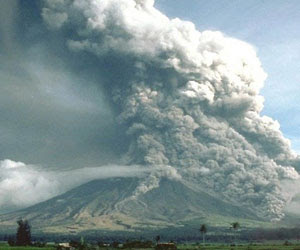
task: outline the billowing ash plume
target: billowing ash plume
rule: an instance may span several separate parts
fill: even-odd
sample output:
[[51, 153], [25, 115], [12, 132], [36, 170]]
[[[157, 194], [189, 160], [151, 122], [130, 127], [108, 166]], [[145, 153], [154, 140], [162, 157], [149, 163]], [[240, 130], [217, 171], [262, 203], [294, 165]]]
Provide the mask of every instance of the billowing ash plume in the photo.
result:
[[[105, 85], [115, 106], [116, 110], [120, 110], [118, 120], [122, 126], [126, 127], [131, 143], [125, 158], [128, 164], [146, 165], [154, 169], [153, 174], [141, 184], [139, 192], [145, 192], [153, 187], [157, 187], [160, 176], [169, 174], [223, 198], [255, 209], [259, 215], [271, 218], [282, 218], [284, 205], [290, 198], [282, 192], [280, 184], [282, 180], [300, 178], [295, 168], [299, 167], [299, 159], [291, 150], [289, 141], [283, 137], [277, 122], [268, 117], [259, 115], [263, 105], [263, 97], [258, 95], [266, 76], [253, 48], [249, 44], [225, 36], [221, 33], [209, 31], [199, 32], [192, 23], [175, 18], [171, 20], [154, 8], [154, 0], [46, 0], [42, 12], [43, 18], [52, 29], [61, 29], [66, 31], [67, 43], [70, 49], [77, 52], [95, 54], [102, 63], [97, 70], [104, 80], [101, 84]], [[156, 174], [154, 165], [167, 169]], [[107, 66], [103, 67], [103, 62], [108, 62]]]

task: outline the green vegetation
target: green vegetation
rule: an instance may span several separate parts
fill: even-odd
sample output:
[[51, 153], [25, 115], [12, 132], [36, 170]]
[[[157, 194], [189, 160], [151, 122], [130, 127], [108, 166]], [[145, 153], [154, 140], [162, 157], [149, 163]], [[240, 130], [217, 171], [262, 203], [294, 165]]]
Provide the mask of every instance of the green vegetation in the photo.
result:
[[29, 224], [27, 220], [20, 220], [16, 223], [18, 223], [18, 228], [16, 236], [16, 240], [15, 245], [18, 246], [27, 246], [31, 245], [31, 229]]
[[272, 244], [249, 244], [233, 246], [227, 245], [217, 245], [211, 244], [209, 245], [204, 246], [196, 245], [180, 245], [179, 244], [178, 249], [187, 250], [199, 249], [200, 250], [300, 250], [300, 245], [296, 245]]
[[6, 243], [0, 243], [0, 249], [3, 250], [54, 250], [56, 249], [55, 246], [49, 246], [49, 247], [47, 246], [39, 248], [40, 247], [24, 246], [10, 246]]
[[[0, 250], [61, 250], [65, 249], [82, 250], [101, 250], [124, 249], [148, 250], [146, 249], [167, 250], [175, 249], [182, 250], [243, 250], [300, 250], [300, 228], [294, 228], [260, 229], [258, 228], [250, 230], [244, 227], [243, 223], [235, 221], [227, 224], [227, 227], [221, 228], [213, 228], [205, 224], [201, 224], [200, 228], [177, 227], [165, 229], [160, 231], [146, 232], [132, 232], [127, 234], [123, 231], [113, 231], [110, 236], [107, 232], [88, 232], [84, 235], [63, 235], [59, 234], [55, 235], [35, 235], [31, 236], [31, 229], [27, 220], [18, 220], [18, 228], [15, 236], [8, 235], [0, 237]], [[45, 243], [47, 242], [57, 242], [55, 243]]]
[[203, 239], [203, 246], [205, 243], [205, 236], [207, 232], [207, 228], [205, 224], [202, 224], [199, 230], [201, 232]]
[[[199, 244], [181, 244], [177, 245], [177, 250], [197, 250], [195, 249], [202, 250], [300, 250], [300, 244], [282, 243], [273, 244], [269, 243], [264, 244], [246, 244], [234, 246], [223, 244], [210, 244], [203, 246]], [[8, 246], [8, 244], [4, 243], [0, 243], [0, 249], [3, 250], [54, 250], [57, 248], [54, 246], [46, 246], [41, 248], [37, 247], [26, 246], [12, 247]], [[100, 247], [96, 245], [87, 245], [85, 250], [101, 250], [124, 249], [140, 249], [149, 250], [155, 248], [135, 248], [131, 246], [126, 248]]]
[[[231, 228], [236, 231], [240, 228], [240, 226], [239, 222], [233, 222], [235, 223], [231, 223]], [[236, 236], [237, 236], [235, 232], [234, 236], [235, 240], [235, 245], [237, 241], [236, 240]]]

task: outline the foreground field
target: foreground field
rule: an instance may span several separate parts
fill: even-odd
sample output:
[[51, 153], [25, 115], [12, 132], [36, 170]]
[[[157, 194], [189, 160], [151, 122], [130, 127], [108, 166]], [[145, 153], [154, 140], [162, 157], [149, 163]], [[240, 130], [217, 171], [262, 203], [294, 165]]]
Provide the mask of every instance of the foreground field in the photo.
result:
[[[288, 245], [288, 246], [281, 244], [269, 244], [249, 245], [245, 244], [245, 245], [232, 246], [228, 245], [218, 245], [212, 244], [204, 246], [200, 245], [190, 244], [185, 244], [183, 245], [178, 245], [177, 248], [179, 250], [197, 250], [195, 249], [202, 250], [300, 250], [300, 245]], [[6, 244], [2, 243], [4, 244], [0, 244], [0, 250], [54, 250], [57, 248], [53, 246], [52, 246], [40, 248], [38, 247], [11, 247]], [[110, 248], [111, 247], [103, 248], [99, 248], [95, 246], [91, 246], [91, 247], [85, 249], [88, 250], [112, 250], [117, 248]], [[155, 248], [150, 248], [148, 249], [142, 249], [145, 250], [150, 250]], [[118, 248], [119, 249], [123, 249], [125, 250], [125, 248]], [[141, 250], [139, 249], [135, 248], [137, 249], [135, 250]]]
[[41, 248], [35, 247], [11, 247], [5, 244], [1, 244], [0, 246], [0, 250], [54, 250], [57, 248], [53, 247], [45, 247]]
[[272, 244], [268, 245], [269, 244], [261, 245], [246, 245], [248, 244], [244, 245], [233, 246], [225, 245], [209, 245], [205, 246], [183, 245], [178, 246], [178, 249], [186, 250], [190, 249], [191, 250], [197, 249], [202, 250], [300, 250], [300, 245], [292, 245], [288, 246], [276, 244]]

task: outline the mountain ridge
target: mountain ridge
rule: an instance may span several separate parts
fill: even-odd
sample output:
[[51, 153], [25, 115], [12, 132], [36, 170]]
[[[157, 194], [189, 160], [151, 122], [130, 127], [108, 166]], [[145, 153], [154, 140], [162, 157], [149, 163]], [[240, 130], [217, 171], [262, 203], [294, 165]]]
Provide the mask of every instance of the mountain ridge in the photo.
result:
[[203, 191], [196, 191], [183, 184], [181, 181], [164, 178], [160, 180], [159, 187], [153, 189], [136, 197], [133, 195], [140, 182], [140, 178], [132, 177], [114, 178], [90, 181], [63, 194], [25, 209], [12, 213], [0, 216], [0, 222], [2, 226], [13, 227], [16, 221], [21, 218], [29, 220], [33, 226], [44, 232], [66, 232], [73, 233], [91, 230], [107, 230], [134, 231], [186, 226], [195, 221], [209, 221], [209, 217], [240, 218], [251, 220], [261, 220], [252, 212], [246, 208], [233, 205], [210, 195]]

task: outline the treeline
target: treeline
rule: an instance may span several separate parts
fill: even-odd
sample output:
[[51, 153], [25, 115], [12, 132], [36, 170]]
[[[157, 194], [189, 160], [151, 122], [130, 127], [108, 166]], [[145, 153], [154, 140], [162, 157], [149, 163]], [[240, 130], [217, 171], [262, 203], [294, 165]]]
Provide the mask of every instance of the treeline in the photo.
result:
[[[160, 235], [161, 242], [168, 242], [173, 241], [178, 243], [193, 242], [201, 242], [202, 238], [197, 229], [188, 227], [181, 228], [171, 228], [153, 231], [131, 232], [125, 232], [121, 231], [117, 232], [97, 231], [91, 231], [75, 235], [33, 233], [30, 239], [34, 242], [61, 242], [80, 241], [82, 236], [86, 241], [95, 243], [100, 242], [104, 242], [111, 243], [116, 242], [125, 243], [129, 241], [131, 242], [136, 240], [145, 242], [154, 240], [157, 235]], [[295, 228], [262, 229], [245, 229], [241, 228], [238, 232], [234, 232], [228, 228], [209, 228], [206, 238], [206, 242], [216, 242], [229, 243], [233, 242], [235, 237], [239, 241], [251, 242], [253, 241], [276, 240], [300, 240], [300, 227]], [[7, 241], [17, 236], [14, 234], [2, 234], [0, 237], [0, 241]]]
[[300, 240], [300, 227], [296, 227], [298, 228], [287, 228], [267, 229], [257, 229], [249, 231], [243, 232], [241, 232], [240, 239], [242, 240], [249, 241], [254, 240], [258, 241], [269, 240]]

